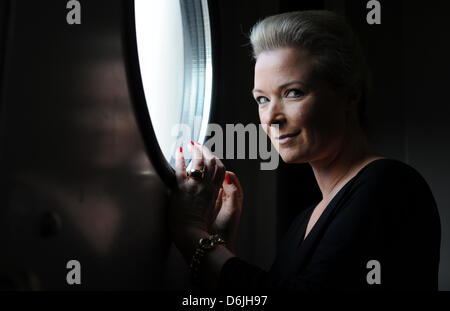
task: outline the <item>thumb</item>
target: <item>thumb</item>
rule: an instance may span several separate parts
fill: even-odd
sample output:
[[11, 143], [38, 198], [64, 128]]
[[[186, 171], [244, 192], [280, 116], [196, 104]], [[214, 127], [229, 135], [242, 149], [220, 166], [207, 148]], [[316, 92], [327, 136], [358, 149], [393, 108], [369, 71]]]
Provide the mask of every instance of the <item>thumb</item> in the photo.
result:
[[233, 172], [227, 171], [226, 172], [225, 178], [223, 183], [223, 187], [225, 194], [226, 195], [232, 197], [233, 199], [237, 199], [242, 200], [243, 198], [243, 191], [240, 183], [238, 178], [237, 177]]
[[222, 199], [223, 193], [223, 188], [220, 188], [218, 194], [215, 204], [215, 207], [213, 213], [213, 219], [215, 219], [220, 211], [222, 205], [223, 197]]

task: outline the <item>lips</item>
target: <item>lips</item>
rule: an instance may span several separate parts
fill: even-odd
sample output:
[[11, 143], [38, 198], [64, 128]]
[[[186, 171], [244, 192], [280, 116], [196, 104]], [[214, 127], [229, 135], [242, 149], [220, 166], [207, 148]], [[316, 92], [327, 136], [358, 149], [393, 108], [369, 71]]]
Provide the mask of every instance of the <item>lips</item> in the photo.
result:
[[286, 134], [280, 135], [277, 139], [279, 143], [279, 144], [283, 144], [288, 142], [292, 140], [293, 137], [297, 136], [300, 132], [299, 130], [298, 132]]
[[297, 135], [301, 132], [300, 131], [293, 133], [289, 134], [285, 134], [278, 137], [278, 139], [282, 139], [288, 137], [292, 137]]

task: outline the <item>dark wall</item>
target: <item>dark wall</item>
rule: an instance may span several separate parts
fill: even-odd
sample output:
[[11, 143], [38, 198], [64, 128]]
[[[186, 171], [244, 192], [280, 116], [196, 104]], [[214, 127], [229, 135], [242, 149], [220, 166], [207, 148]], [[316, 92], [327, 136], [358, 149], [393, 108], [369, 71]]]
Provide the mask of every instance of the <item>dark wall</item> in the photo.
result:
[[432, 1], [421, 3], [410, 1], [380, 1], [382, 10], [381, 25], [368, 25], [365, 20], [367, 9], [356, 0], [347, 0], [345, 5], [347, 18], [358, 33], [365, 49], [373, 77], [373, 92], [367, 108], [369, 119], [369, 139], [373, 147], [382, 154], [405, 162], [417, 169], [429, 184], [437, 202], [440, 214], [442, 231], [440, 277], [440, 290], [450, 290], [450, 250], [449, 246], [450, 206], [450, 198], [447, 191], [449, 183], [449, 167], [447, 163], [450, 153], [448, 142], [450, 137], [450, 111], [447, 98], [446, 77], [450, 69], [450, 62], [448, 58], [450, 47], [448, 40], [443, 39], [450, 29], [446, 21], [446, 13], [450, 8], [448, 2]]
[[402, 6], [403, 14], [402, 30], [404, 39], [403, 56], [404, 77], [403, 84], [404, 91], [405, 145], [405, 160], [420, 171], [428, 182], [436, 199], [440, 211], [442, 234], [441, 247], [440, 290], [450, 290], [450, 196], [449, 192], [450, 178], [450, 166], [448, 162], [450, 155], [450, 108], [448, 96], [448, 74], [450, 70], [450, 42], [446, 39], [450, 29], [448, 22], [447, 14], [450, 10], [450, 2], [428, 1], [424, 4], [408, 1], [404, 1]]
[[[10, 29], [11, 39], [7, 47], [4, 73], [1, 121], [2, 128], [1, 151], [1, 178], [2, 190], [0, 216], [0, 285], [7, 288], [58, 289], [141, 289], [161, 287], [162, 271], [170, 243], [165, 226], [165, 188], [146, 157], [132, 110], [125, 73], [121, 33], [122, 29], [122, 12], [121, 1], [82, 1], [82, 24], [71, 26], [66, 23], [65, 1], [18, 1], [13, 1]], [[66, 282], [66, 263], [71, 259], [79, 260], [82, 270], [82, 285], [69, 287]]]

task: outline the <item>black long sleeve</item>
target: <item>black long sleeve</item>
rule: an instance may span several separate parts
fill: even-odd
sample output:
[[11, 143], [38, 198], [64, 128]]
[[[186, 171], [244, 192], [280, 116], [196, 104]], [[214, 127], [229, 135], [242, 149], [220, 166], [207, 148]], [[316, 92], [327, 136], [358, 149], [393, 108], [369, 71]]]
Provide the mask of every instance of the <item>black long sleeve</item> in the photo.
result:
[[[381, 159], [368, 164], [336, 194], [304, 241], [301, 241], [313, 208], [308, 209], [296, 218], [282, 241], [274, 263], [269, 271], [265, 271], [236, 257], [228, 260], [222, 268], [219, 281], [219, 290], [240, 289], [298, 290], [303, 291], [332, 290], [362, 290], [399, 289], [437, 290], [440, 241], [440, 222], [436, 204], [428, 185], [416, 170], [401, 162], [390, 159]], [[381, 284], [369, 285], [366, 278], [369, 271], [367, 263], [371, 260], [377, 260], [381, 267]]]

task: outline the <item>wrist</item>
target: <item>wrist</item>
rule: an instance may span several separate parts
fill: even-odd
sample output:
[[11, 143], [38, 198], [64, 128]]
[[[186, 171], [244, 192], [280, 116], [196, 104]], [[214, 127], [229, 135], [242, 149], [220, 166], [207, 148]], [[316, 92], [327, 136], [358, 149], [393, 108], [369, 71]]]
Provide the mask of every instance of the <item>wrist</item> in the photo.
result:
[[194, 263], [195, 269], [195, 272], [191, 269], [192, 276], [196, 275], [197, 280], [204, 284], [208, 284], [212, 286], [215, 286], [220, 274], [220, 271], [225, 261], [231, 257], [234, 257], [233, 252], [227, 244], [227, 248], [223, 245], [217, 244], [212, 249], [204, 251], [202, 256], [195, 255], [197, 250], [200, 246], [200, 238], [208, 239], [213, 236], [207, 231], [201, 228], [195, 227], [188, 227], [183, 230], [179, 230], [178, 239], [174, 240], [175, 244], [183, 256], [183, 257], [189, 266]]
[[201, 238], [205, 238], [209, 237], [209, 233], [205, 229], [197, 227], [188, 227], [177, 231], [179, 232], [174, 238], [174, 242], [177, 247], [187, 262], [189, 262], [194, 254], [197, 247], [198, 247], [198, 243]]
[[199, 273], [201, 284], [206, 288], [213, 289], [217, 287], [220, 276], [221, 271], [224, 264], [230, 258], [235, 256], [231, 250], [223, 245], [218, 245], [207, 253], [202, 260]]

